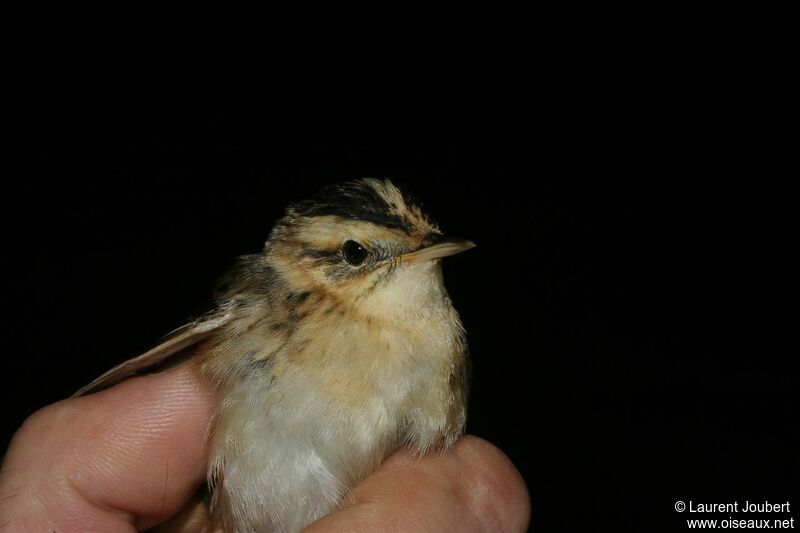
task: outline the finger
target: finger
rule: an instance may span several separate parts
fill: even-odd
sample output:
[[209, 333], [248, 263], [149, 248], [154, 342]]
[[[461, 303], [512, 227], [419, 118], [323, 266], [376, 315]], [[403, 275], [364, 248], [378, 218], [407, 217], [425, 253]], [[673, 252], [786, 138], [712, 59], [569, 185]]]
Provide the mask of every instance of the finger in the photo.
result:
[[0, 474], [0, 512], [11, 531], [127, 531], [150, 526], [177, 512], [204, 480], [207, 455], [205, 435], [213, 405], [212, 392], [198, 380], [195, 364], [186, 364], [162, 373], [132, 379], [110, 389], [90, 396], [65, 400], [44, 408], [31, 416], [14, 435]]
[[524, 481], [509, 459], [498, 449], [484, 440], [466, 435], [444, 454], [433, 452], [421, 458], [414, 457], [405, 449], [399, 451], [386, 460], [379, 470], [360, 483], [353, 491], [351, 503], [341, 510], [321, 519], [310, 526], [307, 532], [370, 531], [525, 531], [530, 516], [530, 501]]

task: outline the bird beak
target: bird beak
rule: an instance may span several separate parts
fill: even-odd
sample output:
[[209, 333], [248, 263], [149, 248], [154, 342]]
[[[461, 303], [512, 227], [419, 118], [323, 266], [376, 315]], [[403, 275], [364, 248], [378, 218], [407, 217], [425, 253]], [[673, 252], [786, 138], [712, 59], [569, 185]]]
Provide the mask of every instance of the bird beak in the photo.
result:
[[476, 246], [473, 242], [465, 239], [449, 237], [437, 236], [427, 242], [420, 248], [412, 252], [404, 254], [399, 257], [400, 262], [407, 263], [420, 262], [437, 259], [453, 255], [472, 248]]

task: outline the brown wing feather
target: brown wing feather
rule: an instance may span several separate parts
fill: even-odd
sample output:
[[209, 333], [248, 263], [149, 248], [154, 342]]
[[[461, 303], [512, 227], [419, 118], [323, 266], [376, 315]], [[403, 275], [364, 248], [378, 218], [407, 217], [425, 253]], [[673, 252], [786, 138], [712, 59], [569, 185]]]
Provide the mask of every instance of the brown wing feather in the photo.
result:
[[231, 312], [221, 313], [202, 320], [188, 324], [172, 332], [162, 343], [143, 354], [123, 362], [100, 376], [76, 392], [73, 397], [89, 394], [112, 386], [128, 377], [142, 372], [178, 354], [183, 350], [207, 338], [231, 320]]
[[185, 349], [206, 339], [227, 324], [237, 316], [241, 316], [242, 304], [248, 300], [248, 295], [257, 294], [260, 299], [264, 296], [266, 272], [262, 264], [262, 256], [258, 254], [240, 256], [233, 268], [218, 282], [215, 298], [217, 305], [216, 311], [203, 318], [179, 328], [168, 335], [162, 343], [143, 354], [119, 364], [76, 392], [73, 396], [81, 396], [110, 387], [130, 376], [141, 373], [179, 354]]

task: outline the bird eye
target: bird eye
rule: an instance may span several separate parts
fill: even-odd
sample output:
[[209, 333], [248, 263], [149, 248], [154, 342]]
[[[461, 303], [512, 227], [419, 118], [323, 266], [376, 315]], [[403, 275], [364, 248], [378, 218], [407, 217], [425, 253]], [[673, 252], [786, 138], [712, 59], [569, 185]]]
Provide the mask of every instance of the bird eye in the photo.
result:
[[367, 255], [367, 250], [358, 243], [352, 240], [347, 240], [342, 247], [342, 253], [345, 260], [350, 264], [356, 266], [362, 264]]

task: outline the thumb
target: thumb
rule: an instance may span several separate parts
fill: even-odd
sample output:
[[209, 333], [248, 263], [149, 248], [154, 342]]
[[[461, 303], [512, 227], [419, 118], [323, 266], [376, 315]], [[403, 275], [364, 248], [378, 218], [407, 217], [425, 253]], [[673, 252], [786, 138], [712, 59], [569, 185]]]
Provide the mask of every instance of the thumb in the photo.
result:
[[131, 531], [152, 526], [178, 511], [204, 481], [207, 456], [205, 436], [213, 406], [213, 392], [198, 379], [196, 365], [188, 363], [162, 373], [130, 379], [110, 389], [90, 396], [65, 400], [41, 409], [28, 418], [12, 439], [0, 473], [0, 514], [11, 531]]

